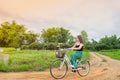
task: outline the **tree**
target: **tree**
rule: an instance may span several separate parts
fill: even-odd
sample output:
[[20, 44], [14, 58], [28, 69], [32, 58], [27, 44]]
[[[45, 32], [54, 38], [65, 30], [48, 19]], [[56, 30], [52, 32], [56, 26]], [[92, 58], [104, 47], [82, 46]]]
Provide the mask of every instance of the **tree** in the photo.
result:
[[86, 31], [84, 29], [82, 32], [81, 30], [81, 35], [83, 39], [85, 47], [86, 45], [87, 47], [87, 43], [90, 42], [88, 40], [88, 36]]
[[106, 36], [100, 39], [98, 42], [93, 39], [91, 43], [88, 45], [87, 44], [87, 49], [94, 50], [102, 50], [115, 49], [120, 49], [120, 38], [116, 38], [118, 37], [115, 35], [113, 35], [109, 37], [107, 36]]
[[57, 36], [56, 34], [57, 42], [59, 42], [66, 43], [68, 40], [70, 36], [70, 34], [69, 30], [67, 30], [61, 27], [62, 28], [57, 28], [58, 30], [57, 34], [56, 32]]
[[68, 44], [72, 46], [73, 45], [75, 44], [75, 36], [74, 38], [71, 34], [69, 37]]
[[99, 43], [102, 44], [106, 45], [108, 47], [105, 49], [115, 49], [119, 48], [119, 37], [118, 39], [116, 35], [113, 35], [109, 37], [107, 36], [106, 36], [102, 38], [101, 38]]
[[29, 42], [31, 43], [35, 41], [36, 39], [36, 34], [32, 33], [33, 32], [28, 32], [27, 34], [26, 30], [27, 30], [24, 26], [24, 25], [17, 24], [15, 21], [12, 21], [12, 23], [8, 22], [5, 22], [1, 24], [0, 31], [0, 46], [3, 47], [20, 47], [23, 43], [23, 42], [25, 39]]
[[14, 21], [11, 22], [13, 23], [5, 22], [2, 24], [1, 23], [0, 32], [0, 46], [3, 47], [17, 47], [21, 45], [22, 43], [23, 38], [24, 40], [24, 35], [22, 34], [24, 34], [26, 29], [23, 25], [19, 25]]
[[42, 32], [41, 37], [42, 35], [43, 41], [48, 43], [49, 42], [54, 42], [58, 43], [56, 42], [66, 43], [68, 41], [70, 34], [69, 30], [67, 30], [61, 27], [62, 28], [58, 28], [52, 27], [54, 28], [49, 28], [46, 30], [43, 29]]
[[30, 44], [36, 41], [38, 36], [39, 36], [39, 35], [32, 32], [33, 31], [29, 31], [25, 33], [25, 39], [27, 44]]

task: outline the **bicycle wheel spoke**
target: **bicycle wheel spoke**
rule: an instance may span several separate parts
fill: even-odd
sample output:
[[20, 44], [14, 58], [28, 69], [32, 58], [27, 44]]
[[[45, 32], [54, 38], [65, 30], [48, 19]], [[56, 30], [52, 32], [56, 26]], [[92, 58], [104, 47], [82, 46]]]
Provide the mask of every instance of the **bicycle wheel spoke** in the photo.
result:
[[57, 60], [54, 62], [53, 63], [50, 68], [50, 72], [53, 77], [57, 79], [63, 78], [66, 74], [68, 68], [66, 63], [61, 60]]
[[78, 73], [80, 76], [84, 76], [88, 75], [88, 74], [90, 70], [90, 66], [89, 62], [85, 61], [87, 62], [82, 62], [85, 64], [79, 64], [78, 67], [79, 65], [78, 69]]

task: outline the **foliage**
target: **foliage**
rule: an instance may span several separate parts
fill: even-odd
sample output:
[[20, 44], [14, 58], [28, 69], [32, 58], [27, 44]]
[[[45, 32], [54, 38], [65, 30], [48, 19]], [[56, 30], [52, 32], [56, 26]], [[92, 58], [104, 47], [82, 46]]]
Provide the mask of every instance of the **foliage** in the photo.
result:
[[[58, 44], [53, 42], [48, 43], [44, 43], [35, 42], [33, 43], [29, 44], [31, 45], [22, 45], [21, 48], [22, 50], [27, 49], [40, 50], [42, 49], [45, 50], [43, 49], [48, 50], [55, 50], [56, 49]], [[61, 48], [66, 48], [71, 47], [71, 45], [66, 43], [65, 43], [61, 45]]]
[[12, 52], [17, 50], [14, 48], [4, 48], [4, 52]]
[[92, 40], [91, 44], [89, 41], [89, 47], [88, 45], [87, 49], [94, 50], [102, 50], [115, 49], [120, 49], [120, 38], [116, 38], [118, 37], [115, 35], [111, 36], [110, 37], [106, 36], [100, 39], [100, 41], [98, 41], [98, 42], [93, 39]]
[[20, 46], [22, 41], [24, 37], [24, 35], [22, 34], [24, 34], [26, 29], [25, 29], [23, 25], [18, 25], [14, 20], [12, 23], [6, 22], [2, 24], [1, 23], [0, 32], [0, 46], [3, 47], [16, 47]]
[[47, 43], [45, 49], [50, 50], [55, 50], [57, 46], [57, 43], [51, 42], [49, 43]]
[[[23, 49], [47, 49], [52, 50], [56, 48], [58, 42], [59, 43], [63, 43], [62, 48], [64, 48], [71, 47], [75, 42], [75, 38], [71, 35], [70, 31], [61, 27], [55, 28], [56, 27], [49, 28], [45, 30], [46, 29], [43, 29], [41, 35], [35, 33], [31, 31], [27, 31], [27, 30], [24, 25], [18, 24], [14, 21], [10, 22], [12, 23], [8, 22], [5, 22], [1, 24], [0, 29], [0, 47], [14, 47], [16, 48], [21, 47]], [[120, 37], [119, 39], [116, 35], [110, 36], [111, 37], [106, 36], [102, 38], [98, 41], [95, 41], [93, 38], [90, 43], [89, 39], [88, 41], [88, 36], [86, 31], [84, 29], [82, 32], [81, 30], [81, 35], [83, 39], [84, 43], [86, 49], [93, 50], [101, 50], [116, 49], [120, 49]], [[38, 39], [39, 37], [40, 39], [40, 40]], [[42, 42], [40, 43], [37, 42]]]
[[35, 43], [31, 43], [28, 47], [30, 49], [35, 49], [39, 50], [43, 48], [43, 44], [38, 42], [33, 42]]
[[70, 34], [68, 42], [64, 44], [69, 45], [67, 47], [73, 46], [75, 43], [75, 37], [74, 37], [71, 35]]
[[88, 42], [88, 36], [86, 31], [84, 29], [82, 32], [81, 30], [81, 35], [83, 39], [85, 46]]
[[29, 31], [26, 33], [25, 32], [25, 37], [26, 43], [23, 44], [30, 44], [36, 41], [38, 36], [40, 35], [33, 33], [35, 32]]
[[86, 31], [84, 29], [83, 31], [82, 29], [81, 34], [84, 44], [84, 48], [87, 49], [91, 48], [90, 43], [88, 39], [88, 35]]
[[52, 27], [54, 28], [49, 28], [46, 30], [43, 29], [42, 32], [41, 36], [42, 36], [44, 42], [48, 43], [49, 42], [57, 42], [66, 43], [68, 41], [70, 34], [69, 30], [65, 29], [61, 27], [62, 28], [58, 28]]
[[61, 45], [61, 48], [67, 48], [72, 47], [71, 44], [65, 43]]
[[[13, 71], [11, 72], [15, 71], [13, 72], [29, 71], [42, 71], [48, 69], [46, 68], [50, 68], [49, 67], [53, 60], [54, 61], [56, 58], [56, 56], [54, 51], [46, 50], [23, 50], [21, 51], [10, 52], [7, 54], [10, 54], [10, 62], [8, 66], [4, 66], [1, 61], [0, 64], [0, 71], [5, 72], [9, 72]], [[73, 52], [69, 51], [67, 54], [69, 57], [70, 55], [71, 54], [75, 52], [71, 51]], [[88, 52], [85, 51], [84, 53], [85, 55], [87, 54], [88, 56]]]
[[26, 30], [27, 30], [24, 26], [24, 25], [17, 24], [15, 21], [12, 21], [12, 23], [6, 22], [2, 23], [0, 29], [0, 47], [16, 47], [16, 48], [21, 46], [21, 45], [25, 43], [23, 43], [25, 39], [26, 41], [27, 39], [27, 43], [30, 43], [35, 42], [37, 35], [38, 34], [33, 34], [35, 33], [28, 31], [27, 33]]
[[29, 45], [22, 45], [21, 48], [22, 50], [27, 49], [29, 49]]

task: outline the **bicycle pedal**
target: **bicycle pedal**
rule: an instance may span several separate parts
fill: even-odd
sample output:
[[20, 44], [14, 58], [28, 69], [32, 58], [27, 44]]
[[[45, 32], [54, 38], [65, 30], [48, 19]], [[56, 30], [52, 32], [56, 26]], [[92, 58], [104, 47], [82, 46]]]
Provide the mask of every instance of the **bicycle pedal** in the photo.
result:
[[76, 73], [76, 70], [72, 70], [72, 73]]

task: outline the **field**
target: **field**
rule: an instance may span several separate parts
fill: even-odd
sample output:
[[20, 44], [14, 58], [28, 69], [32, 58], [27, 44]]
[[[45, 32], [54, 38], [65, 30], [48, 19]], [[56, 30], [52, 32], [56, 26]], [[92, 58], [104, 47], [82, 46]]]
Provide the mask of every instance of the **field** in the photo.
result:
[[[17, 51], [5, 52], [5, 54], [9, 54], [10, 55], [9, 64], [8, 66], [5, 66], [1, 60], [0, 63], [0, 71], [5, 72], [15, 72], [30, 71], [42, 71], [49, 68], [49, 67], [52, 62], [52, 61], [56, 59], [55, 51], [45, 50], [47, 51], [41, 50], [23, 50], [21, 51]], [[87, 59], [91, 58], [90, 57], [90, 56], [88, 52], [89, 51], [84, 51], [84, 57], [82, 58]], [[70, 54], [71, 54], [75, 51], [69, 51], [67, 55], [70, 56]]]
[[115, 59], [120, 60], [120, 50], [118, 49], [114, 49], [112, 50], [103, 50], [99, 52], [98, 53], [108, 56]]

